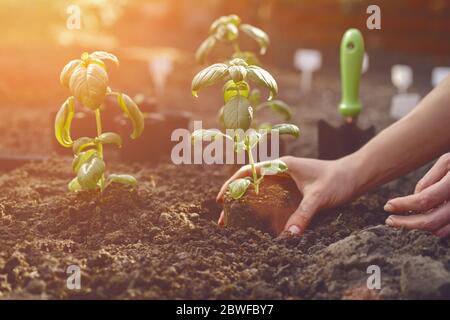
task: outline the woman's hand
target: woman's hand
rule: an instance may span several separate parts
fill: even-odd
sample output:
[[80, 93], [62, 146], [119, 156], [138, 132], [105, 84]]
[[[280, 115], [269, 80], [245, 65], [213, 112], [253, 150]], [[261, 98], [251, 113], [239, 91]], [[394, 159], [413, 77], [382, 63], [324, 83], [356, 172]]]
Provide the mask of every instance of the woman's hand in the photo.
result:
[[[303, 196], [303, 198], [297, 210], [291, 215], [287, 221], [278, 221], [285, 225], [285, 230], [293, 234], [302, 234], [309, 224], [313, 216], [320, 210], [337, 206], [351, 200], [356, 190], [355, 179], [356, 167], [353, 171], [354, 164], [350, 164], [345, 158], [334, 161], [325, 161], [287, 156], [280, 159], [289, 167], [287, 173], [292, 177]], [[236, 179], [251, 175], [251, 168], [247, 165], [238, 170], [230, 179], [224, 183], [217, 197], [217, 201], [222, 202], [229, 183]], [[223, 217], [224, 213], [222, 211], [218, 224], [223, 226]], [[282, 217], [273, 216], [272, 219], [282, 219]]]
[[446, 237], [450, 235], [450, 201], [450, 184], [450, 152], [441, 157], [424, 177], [417, 183], [414, 194], [393, 199], [387, 202], [384, 209], [391, 213], [398, 213], [412, 211], [416, 214], [408, 216], [392, 215], [387, 218], [386, 223], [391, 226], [396, 227], [403, 227], [409, 229], [419, 229], [429, 231], [440, 237]]

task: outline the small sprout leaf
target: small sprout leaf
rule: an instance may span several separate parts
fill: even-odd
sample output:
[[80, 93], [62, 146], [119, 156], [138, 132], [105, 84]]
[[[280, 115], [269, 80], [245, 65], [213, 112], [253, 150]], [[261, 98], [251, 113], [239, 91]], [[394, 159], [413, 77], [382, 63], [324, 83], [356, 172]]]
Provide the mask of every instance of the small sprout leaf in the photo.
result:
[[60, 80], [61, 84], [67, 87], [69, 87], [69, 84], [70, 78], [72, 74], [76, 67], [78, 67], [82, 61], [83, 60], [78, 59], [74, 59], [67, 63], [63, 69], [60, 75]]
[[237, 39], [239, 35], [239, 30], [236, 25], [232, 23], [228, 23], [226, 26], [227, 32], [227, 40], [229, 41], [233, 41]]
[[122, 139], [120, 135], [116, 133], [110, 132], [106, 132], [97, 137], [97, 141], [104, 144], [114, 144], [118, 146], [119, 147], [121, 147], [122, 143]]
[[199, 89], [212, 85], [223, 78], [228, 74], [228, 66], [222, 63], [218, 63], [210, 66], [202, 70], [196, 74], [192, 81], [191, 89], [193, 96], [197, 97], [197, 93]]
[[268, 88], [270, 92], [269, 99], [270, 100], [277, 95], [278, 91], [278, 87], [276, 82], [275, 80], [270, 73], [263, 69], [257, 66], [251, 65], [253, 66], [248, 66], [247, 70], [248, 72], [247, 77], [253, 82], [261, 86]]
[[109, 53], [105, 51], [96, 51], [92, 53], [88, 56], [92, 59], [104, 60], [108, 60], [114, 62], [117, 66], [119, 65], [119, 61], [117, 57], [113, 54]]
[[68, 185], [68, 189], [73, 192], [77, 192], [82, 190], [82, 188], [78, 181], [78, 180], [77, 176], [70, 181]]
[[104, 68], [95, 63], [91, 63], [86, 66], [82, 64], [75, 68], [70, 78], [69, 87], [73, 95], [87, 108], [94, 110], [100, 107], [103, 102], [107, 92], [108, 82], [108, 76]]
[[247, 98], [237, 95], [239, 96], [232, 97], [225, 105], [223, 111], [224, 120], [225, 128], [230, 129], [241, 129], [245, 131], [250, 127], [252, 119], [252, 115], [251, 108], [250, 104]]
[[297, 138], [298, 136], [299, 138], [299, 129], [296, 125], [290, 124], [277, 124], [272, 127], [272, 130], [276, 130], [281, 135], [290, 135]]
[[239, 94], [240, 95], [247, 98], [249, 95], [249, 86], [247, 82], [243, 81], [242, 81], [237, 84], [232, 80], [228, 80], [230, 81], [226, 82], [223, 88], [224, 101], [226, 103], [233, 97]]
[[204, 40], [199, 47], [196, 52], [195, 57], [198, 63], [204, 63], [208, 55], [216, 44], [216, 41], [215, 37], [211, 36]]
[[75, 157], [72, 162], [72, 169], [74, 173], [77, 173], [82, 165], [89, 162], [94, 158], [98, 157], [98, 151], [94, 149], [90, 149], [90, 150], [83, 152], [81, 152], [77, 155]]
[[141, 135], [144, 128], [144, 118], [142, 113], [139, 108], [136, 104], [129, 96], [125, 94], [119, 93], [117, 95], [118, 103], [124, 113], [128, 116], [132, 123], [133, 127], [133, 131], [130, 138], [135, 139]]
[[235, 26], [239, 26], [241, 22], [241, 21], [240, 17], [235, 14], [232, 14], [227, 17], [230, 23], [233, 23]]
[[73, 118], [74, 112], [74, 97], [69, 97], [63, 104], [57, 113], [55, 120], [55, 136], [58, 142], [63, 146], [68, 148], [72, 146], [73, 142], [71, 138], [70, 131], [71, 123]]
[[287, 121], [292, 117], [291, 108], [284, 102], [280, 100], [272, 100], [261, 104], [256, 107], [256, 111], [258, 111], [264, 108], [269, 108], [275, 112], [280, 114], [286, 122]]
[[228, 68], [228, 71], [230, 75], [232, 80], [237, 84], [241, 82], [246, 78], [247, 74], [247, 70], [245, 66], [237, 66], [233, 65]]
[[260, 48], [260, 54], [264, 55], [269, 44], [269, 38], [267, 34], [262, 30], [256, 27], [252, 26], [248, 24], [241, 24], [239, 29], [248, 35], [255, 40], [259, 44]]
[[105, 170], [105, 164], [103, 160], [99, 158], [95, 157], [89, 162], [82, 164], [77, 174], [78, 181], [81, 187], [88, 190], [97, 189], [99, 181], [102, 177]]
[[137, 185], [137, 179], [134, 177], [130, 175], [124, 174], [111, 174], [107, 177], [106, 181], [106, 185], [108, 185], [114, 182], [117, 183], [129, 185], [133, 187]]
[[288, 168], [286, 164], [282, 161], [278, 159], [266, 162], [262, 165], [260, 171], [262, 176], [269, 175], [274, 175], [285, 172]]
[[73, 143], [72, 150], [73, 148], [73, 153], [77, 155], [78, 154], [85, 149], [91, 147], [95, 146], [95, 141], [93, 138], [85, 137], [81, 137], [74, 141]]
[[193, 144], [197, 141], [211, 141], [217, 139], [218, 137], [222, 137], [228, 139], [233, 140], [231, 137], [223, 133], [216, 129], [199, 129], [194, 131], [191, 135], [191, 139]]
[[261, 139], [262, 138], [262, 134], [257, 131], [253, 129], [249, 129], [247, 133], [247, 143], [249, 148], [252, 149], [256, 146]]
[[228, 187], [229, 192], [231, 197], [235, 200], [237, 200], [241, 198], [245, 193], [249, 186], [251, 182], [249, 179], [241, 178], [240, 178], [231, 182]]

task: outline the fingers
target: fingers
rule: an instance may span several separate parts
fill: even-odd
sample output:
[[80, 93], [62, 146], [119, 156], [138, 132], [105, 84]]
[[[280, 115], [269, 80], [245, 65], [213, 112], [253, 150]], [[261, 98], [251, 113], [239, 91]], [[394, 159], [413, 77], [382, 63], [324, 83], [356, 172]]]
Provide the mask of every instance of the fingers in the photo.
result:
[[386, 223], [391, 226], [399, 228], [402, 227], [408, 229], [418, 229], [432, 232], [436, 232], [446, 234], [448, 230], [446, 226], [450, 224], [450, 202], [446, 203], [440, 207], [426, 213], [417, 214], [409, 216], [392, 215], [387, 218]]
[[424, 176], [417, 184], [415, 189], [415, 193], [421, 192], [423, 190], [432, 185], [440, 180], [446, 175], [450, 168], [450, 154], [448, 153], [439, 158], [433, 166]]
[[450, 199], [450, 174], [446, 174], [440, 181], [430, 186], [418, 193], [417, 193], [403, 197], [396, 198], [388, 201], [384, 208], [388, 212], [396, 213], [408, 211], [426, 211], [434, 208]]
[[224, 212], [222, 209], [220, 216], [218, 220], [218, 225], [221, 227], [223, 227], [225, 222], [224, 219]]
[[285, 225], [285, 230], [295, 235], [302, 235], [310, 223], [312, 218], [318, 210], [319, 206], [319, 197], [316, 195], [309, 195], [306, 193], [302, 201], [296, 211], [292, 214], [288, 220]]
[[229, 184], [233, 181], [239, 178], [242, 178], [251, 174], [251, 168], [249, 165], [245, 165], [235, 172], [222, 186], [216, 198], [217, 203], [218, 202], [223, 202], [223, 197], [226, 191]]
[[450, 224], [448, 224], [448, 225], [442, 228], [435, 232], [433, 233], [437, 236], [441, 238], [445, 238], [449, 236], [450, 236]]

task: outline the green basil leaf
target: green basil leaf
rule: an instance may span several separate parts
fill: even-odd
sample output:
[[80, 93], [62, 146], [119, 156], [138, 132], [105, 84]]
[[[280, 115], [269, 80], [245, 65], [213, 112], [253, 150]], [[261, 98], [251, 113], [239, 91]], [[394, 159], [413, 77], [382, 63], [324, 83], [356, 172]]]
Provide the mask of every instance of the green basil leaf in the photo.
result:
[[299, 137], [299, 129], [296, 125], [290, 124], [277, 124], [272, 127], [272, 130], [274, 130], [278, 131], [280, 135], [289, 135], [293, 136], [297, 138]]
[[92, 53], [88, 56], [92, 59], [107, 60], [114, 62], [117, 66], [119, 65], [119, 61], [117, 57], [113, 54], [109, 53], [105, 51], [96, 51]]
[[247, 70], [245, 66], [239, 66], [233, 65], [228, 68], [228, 71], [232, 80], [236, 83], [239, 83], [245, 79], [247, 75]]
[[260, 47], [260, 54], [264, 55], [266, 51], [269, 44], [269, 38], [267, 34], [262, 30], [256, 27], [252, 26], [248, 24], [241, 24], [239, 28], [242, 31], [248, 35], [252, 38], [257, 41], [257, 42]]
[[138, 138], [142, 133], [144, 129], [144, 118], [142, 113], [139, 108], [133, 100], [127, 95], [122, 93], [117, 93], [117, 100], [120, 107], [124, 113], [131, 120], [133, 127], [133, 131], [130, 138], [134, 139]]
[[248, 66], [247, 71], [247, 77], [253, 82], [261, 86], [268, 88], [270, 92], [269, 99], [270, 100], [277, 95], [278, 91], [278, 86], [275, 80], [270, 73], [263, 69], [257, 66], [253, 65], [252, 66]]
[[226, 129], [241, 129], [245, 131], [250, 127], [252, 120], [252, 109], [249, 102], [247, 98], [237, 95], [239, 96], [232, 97], [225, 105], [223, 111], [224, 120], [224, 124]]
[[99, 180], [102, 178], [105, 170], [105, 165], [104, 161], [96, 157], [89, 162], [82, 165], [78, 171], [77, 176], [80, 186], [84, 189], [88, 190], [97, 189]]
[[73, 153], [76, 154], [80, 153], [83, 150], [87, 148], [95, 146], [95, 141], [93, 138], [85, 137], [81, 137], [74, 141], [73, 143], [72, 150], [73, 148]]
[[205, 87], [210, 86], [214, 84], [218, 81], [225, 77], [228, 73], [228, 66], [222, 63], [218, 63], [210, 66], [202, 70], [193, 77], [191, 88], [193, 97], [197, 97], [198, 90]]
[[248, 83], [244, 81], [242, 81], [237, 84], [232, 80], [228, 80], [225, 84], [223, 88], [223, 94], [225, 103], [226, 103], [233, 97], [239, 94], [240, 95], [247, 98], [249, 95], [249, 91], [250, 89]]
[[61, 84], [67, 87], [69, 87], [69, 81], [72, 74], [75, 69], [79, 66], [82, 61], [83, 60], [77, 59], [73, 60], [70, 61], [70, 62], [66, 64], [62, 71], [60, 75], [60, 80]]
[[117, 183], [129, 185], [134, 187], [135, 186], [137, 185], [137, 179], [134, 177], [130, 175], [124, 174], [111, 174], [107, 177], [106, 181], [106, 185], [108, 185], [114, 182]]
[[289, 106], [284, 102], [280, 100], [270, 100], [272, 101], [268, 101], [261, 104], [256, 107], [256, 111], [258, 111], [264, 108], [269, 108], [275, 112], [280, 114], [283, 118], [286, 121], [290, 120], [292, 116], [291, 110]]
[[197, 129], [199, 130], [195, 130], [191, 135], [192, 144], [193, 143], [197, 141], [202, 141], [204, 140], [209, 141], [217, 139], [218, 137], [222, 137], [228, 139], [233, 140], [231, 137], [223, 133], [216, 129]]
[[208, 55], [216, 44], [216, 40], [212, 35], [205, 40], [203, 41], [197, 50], [195, 54], [195, 57], [198, 63], [204, 63]]
[[229, 194], [234, 200], [238, 200], [239, 199], [244, 195], [248, 188], [251, 183], [251, 181], [247, 179], [243, 178], [242, 178], [232, 181], [228, 186]]
[[209, 32], [212, 34], [216, 33], [219, 26], [223, 25], [229, 21], [228, 17], [226, 16], [222, 16], [218, 18], [211, 24]]
[[108, 76], [104, 68], [102, 68], [98, 63], [90, 63], [86, 66], [82, 64], [75, 68], [70, 78], [69, 87], [73, 95], [86, 107], [93, 110], [97, 109], [102, 105], [107, 92], [108, 82]]
[[96, 140], [101, 143], [106, 144], [114, 144], [118, 146], [119, 147], [121, 147], [122, 143], [122, 139], [120, 135], [116, 133], [110, 132], [105, 132], [98, 136]]
[[282, 161], [278, 159], [270, 161], [268, 161], [261, 165], [260, 172], [262, 176], [269, 175], [274, 175], [285, 172], [288, 168], [286, 164]]
[[241, 22], [241, 21], [240, 17], [235, 14], [230, 14], [232, 15], [227, 16], [228, 21], [236, 26], [239, 26]]
[[82, 188], [78, 181], [78, 180], [77, 176], [70, 181], [68, 185], [68, 189], [73, 192], [77, 192], [82, 190]]
[[54, 128], [55, 130], [55, 136], [57, 140], [62, 146], [67, 147], [71, 147], [73, 143], [71, 138], [70, 131], [71, 124], [74, 114], [74, 97], [69, 97], [63, 104], [60, 108], [56, 115]]
[[85, 152], [81, 152], [75, 156], [75, 157], [72, 162], [72, 168], [74, 173], [77, 173], [82, 165], [89, 162], [94, 158], [98, 157], [98, 153], [96, 149], [91, 149]]
[[246, 135], [247, 143], [250, 149], [253, 149], [258, 143], [261, 139], [262, 138], [262, 134], [257, 131], [253, 129], [249, 129]]
[[226, 39], [229, 41], [233, 41], [237, 39], [239, 35], [239, 30], [236, 25], [232, 23], [228, 23], [225, 27], [226, 27]]

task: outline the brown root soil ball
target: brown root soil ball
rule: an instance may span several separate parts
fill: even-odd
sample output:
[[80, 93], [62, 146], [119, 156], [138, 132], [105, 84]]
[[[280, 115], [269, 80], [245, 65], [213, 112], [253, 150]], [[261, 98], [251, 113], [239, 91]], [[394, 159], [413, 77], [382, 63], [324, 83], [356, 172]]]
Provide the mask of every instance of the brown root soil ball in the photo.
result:
[[260, 185], [258, 194], [256, 194], [253, 186], [250, 186], [242, 198], [235, 200], [228, 194], [225, 195], [224, 208], [224, 222], [225, 226], [244, 228], [252, 227], [276, 236], [284, 229], [284, 226], [290, 216], [297, 208], [301, 200], [301, 195], [294, 181], [287, 175], [278, 175], [276, 176], [266, 176]]

